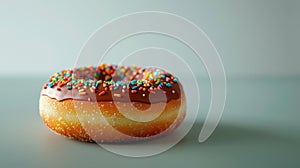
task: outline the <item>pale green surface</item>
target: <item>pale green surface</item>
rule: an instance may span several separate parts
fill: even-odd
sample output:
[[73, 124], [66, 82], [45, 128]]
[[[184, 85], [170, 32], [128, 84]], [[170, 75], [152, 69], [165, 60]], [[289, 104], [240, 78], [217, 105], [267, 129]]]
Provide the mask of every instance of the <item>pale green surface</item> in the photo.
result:
[[[88, 143], [83, 143], [63, 138], [52, 133], [43, 125], [38, 113], [38, 102], [40, 89], [46, 78], [21, 77], [20, 80], [9, 78], [0, 78], [1, 106], [0, 130], [1, 134], [0, 145], [0, 167], [118, 167], [198, 167], [223, 167], [247, 167], [251, 168], [256, 167], [299, 167], [300, 141], [299, 103], [300, 97], [300, 79], [285, 78], [237, 79], [228, 79], [228, 96], [225, 111], [220, 124], [212, 136], [207, 142], [200, 144], [196, 141], [204, 114], [200, 115], [198, 121], [187, 136], [178, 144], [169, 151], [153, 157], [136, 159], [121, 157], [106, 151], [94, 144]], [[207, 100], [203, 100], [202, 110], [207, 104]], [[208, 92], [203, 92], [204, 98]]]

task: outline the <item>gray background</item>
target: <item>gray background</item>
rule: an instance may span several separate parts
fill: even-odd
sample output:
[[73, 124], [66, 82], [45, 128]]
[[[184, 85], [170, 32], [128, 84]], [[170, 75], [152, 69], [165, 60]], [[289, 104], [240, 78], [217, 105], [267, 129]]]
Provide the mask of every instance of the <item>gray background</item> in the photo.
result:
[[[110, 1], [4, 1], [0, 1], [0, 79], [1, 107], [0, 130], [1, 134], [0, 145], [0, 167], [144, 167], [285, 167], [299, 167], [300, 134], [299, 111], [300, 89], [299, 22], [300, 12], [300, 1], [259, 0], [191, 1], [130, 1], [126, 2]], [[155, 10], [174, 13], [190, 20], [204, 30], [213, 42], [221, 55], [227, 75], [228, 83], [228, 90], [226, 106], [220, 124], [210, 139], [201, 145], [196, 141], [209, 105], [209, 81], [207, 80], [203, 65], [195, 62], [193, 66], [199, 65], [198, 77], [201, 82], [201, 94], [200, 113], [194, 126], [188, 135], [177, 145], [168, 151], [153, 157], [139, 159], [127, 158], [110, 153], [94, 144], [77, 142], [54, 135], [43, 124], [38, 113], [38, 101], [41, 88], [51, 74], [61, 69], [73, 67], [82, 46], [88, 38], [96, 29], [112, 19], [126, 14], [146, 10]], [[167, 48], [183, 56], [191, 53], [174, 40], [160, 36], [143, 35], [129, 39], [119, 44], [108, 55], [106, 61], [111, 62], [116, 62], [115, 56], [121, 57], [137, 49], [154, 45]]]
[[[82, 46], [91, 34], [98, 28], [110, 20], [128, 13], [149, 10], [155, 10], [169, 12], [182, 16], [192, 21], [204, 30], [211, 39], [222, 56], [223, 61], [228, 75], [242, 76], [249, 75], [269, 75], [273, 76], [284, 75], [299, 75], [300, 69], [298, 65], [300, 58], [297, 53], [299, 40], [299, 1], [295, 0], [255, 0], [195, 1], [165, 1], [155, 0], [147, 2], [138, 0], [121, 3], [117, 1], [68, 1], [1, 1], [0, 10], [0, 44], [1, 48], [0, 54], [3, 58], [0, 63], [0, 73], [4, 75], [11, 73], [34, 74], [47, 75], [63, 68], [73, 67], [75, 60]], [[136, 47], [135, 43], [127, 41], [127, 47]], [[120, 51], [115, 54], [122, 55]], [[10, 68], [12, 64], [15, 68]]]

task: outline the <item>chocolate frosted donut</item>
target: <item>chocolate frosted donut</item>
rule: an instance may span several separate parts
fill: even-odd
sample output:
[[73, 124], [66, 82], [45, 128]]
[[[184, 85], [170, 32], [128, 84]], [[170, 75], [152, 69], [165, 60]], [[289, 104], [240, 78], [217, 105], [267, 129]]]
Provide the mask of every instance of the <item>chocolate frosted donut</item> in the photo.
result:
[[[186, 109], [183, 90], [180, 83], [177, 78], [170, 73], [157, 68], [143, 68], [136, 66], [120, 66], [107, 64], [103, 64], [98, 66], [93, 66], [63, 70], [56, 73], [50, 77], [49, 81], [45, 83], [41, 92], [40, 105], [40, 114], [45, 124], [56, 133], [72, 138], [84, 141], [111, 142], [121, 142], [149, 138], [164, 134], [173, 130], [181, 123], [184, 118]], [[146, 118], [153, 113], [160, 112], [160, 115], [150, 121], [144, 122], [129, 119], [120, 112], [120, 107], [129, 114], [132, 114], [139, 118]], [[98, 104], [96, 108], [91, 103]], [[95, 112], [100, 110], [101, 114]]]

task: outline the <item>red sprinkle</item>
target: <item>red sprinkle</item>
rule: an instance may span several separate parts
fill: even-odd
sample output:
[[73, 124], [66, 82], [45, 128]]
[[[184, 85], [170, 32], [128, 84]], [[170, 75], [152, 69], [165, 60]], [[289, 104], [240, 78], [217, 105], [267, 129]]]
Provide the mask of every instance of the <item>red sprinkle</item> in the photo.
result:
[[99, 94], [99, 96], [101, 96], [105, 94], [105, 91], [101, 91]]

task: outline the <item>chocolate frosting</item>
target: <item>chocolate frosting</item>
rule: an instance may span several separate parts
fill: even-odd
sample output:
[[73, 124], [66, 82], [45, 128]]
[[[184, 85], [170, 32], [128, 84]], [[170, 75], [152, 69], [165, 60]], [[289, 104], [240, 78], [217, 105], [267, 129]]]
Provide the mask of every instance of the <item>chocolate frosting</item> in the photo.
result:
[[87, 101], [110, 101], [135, 102], [152, 103], [167, 102], [173, 99], [179, 99], [181, 96], [181, 85], [173, 75], [160, 69], [154, 68], [142, 68], [135, 66], [119, 66], [107, 64], [103, 64], [97, 67], [91, 67], [75, 68], [71, 70], [63, 70], [51, 76], [49, 81], [44, 86], [41, 95], [57, 99], [58, 101], [62, 101], [68, 99]]

